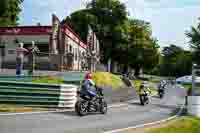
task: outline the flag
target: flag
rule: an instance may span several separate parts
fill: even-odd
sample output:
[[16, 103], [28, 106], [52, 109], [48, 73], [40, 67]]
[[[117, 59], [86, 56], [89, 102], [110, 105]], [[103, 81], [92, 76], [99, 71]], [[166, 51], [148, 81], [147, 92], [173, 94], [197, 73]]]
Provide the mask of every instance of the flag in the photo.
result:
[[59, 37], [59, 33], [60, 29], [59, 31], [60, 23], [60, 22], [57, 16], [53, 14], [52, 17], [52, 40], [51, 53], [56, 54], [58, 54], [58, 49]]
[[87, 41], [88, 49], [89, 51], [87, 52], [91, 52], [92, 51], [93, 39], [93, 31], [90, 25], [88, 25], [88, 30]]

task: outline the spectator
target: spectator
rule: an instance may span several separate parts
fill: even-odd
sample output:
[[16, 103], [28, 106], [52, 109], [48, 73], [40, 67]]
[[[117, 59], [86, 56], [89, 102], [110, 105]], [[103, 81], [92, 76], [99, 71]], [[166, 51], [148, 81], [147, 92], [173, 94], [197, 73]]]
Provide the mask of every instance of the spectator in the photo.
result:
[[188, 96], [191, 96], [192, 94], [192, 88], [189, 88], [187, 91], [186, 100], [185, 104], [187, 107], [188, 103]]
[[39, 50], [37, 47], [38, 46], [35, 46], [34, 42], [32, 42], [32, 46], [28, 49], [29, 51], [28, 58], [29, 70], [28, 74], [29, 72], [29, 75], [33, 75], [34, 68], [35, 64], [35, 54], [40, 51]]
[[27, 52], [28, 52], [28, 50], [24, 48], [23, 47], [23, 43], [19, 43], [18, 47], [16, 49], [16, 75], [20, 76], [22, 74], [23, 66], [24, 53]]

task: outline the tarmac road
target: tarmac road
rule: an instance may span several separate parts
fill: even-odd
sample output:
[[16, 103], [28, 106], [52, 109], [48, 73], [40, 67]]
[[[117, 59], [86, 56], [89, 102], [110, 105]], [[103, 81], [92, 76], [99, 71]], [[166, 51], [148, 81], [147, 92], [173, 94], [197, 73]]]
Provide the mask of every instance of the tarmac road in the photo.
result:
[[179, 87], [168, 86], [168, 89], [166, 90], [166, 94], [162, 100], [156, 97], [152, 97], [149, 105], [145, 106], [141, 106], [139, 103], [139, 100], [130, 101], [123, 105], [119, 107], [114, 107], [109, 109], [107, 115], [95, 114], [91, 114], [87, 116], [83, 117], [78, 117], [75, 113], [71, 112], [59, 113], [37, 114], [27, 115], [5, 116], [0, 116], [0, 133], [100, 133], [106, 131], [133, 126], [140, 124], [142, 124], [159, 120], [166, 118], [172, 115], [180, 106], [180, 105], [184, 103], [184, 97], [185, 93], [183, 89], [177, 88]]

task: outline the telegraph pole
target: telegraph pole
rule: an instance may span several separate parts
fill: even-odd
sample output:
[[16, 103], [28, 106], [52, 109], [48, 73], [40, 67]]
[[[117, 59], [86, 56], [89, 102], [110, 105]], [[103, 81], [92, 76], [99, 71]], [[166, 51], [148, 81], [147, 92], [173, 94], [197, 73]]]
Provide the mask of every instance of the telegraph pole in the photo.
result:
[[196, 82], [195, 84], [196, 76], [196, 68], [194, 68], [198, 65], [194, 64], [192, 66], [192, 96], [196, 95], [195, 94], [195, 92]]

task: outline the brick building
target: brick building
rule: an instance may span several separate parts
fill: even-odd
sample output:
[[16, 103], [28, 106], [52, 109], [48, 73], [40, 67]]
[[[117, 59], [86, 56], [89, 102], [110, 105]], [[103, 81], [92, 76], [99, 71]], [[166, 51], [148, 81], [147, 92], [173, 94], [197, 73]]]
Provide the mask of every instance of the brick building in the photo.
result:
[[[40, 52], [41, 53], [37, 54], [36, 61], [36, 69], [58, 70], [60, 66], [65, 69], [68, 70], [81, 70], [82, 63], [86, 62], [86, 58], [87, 46], [71, 28], [66, 25], [59, 28], [61, 29], [60, 33], [60, 43], [57, 45], [59, 53], [57, 54], [52, 53], [52, 33], [53, 29], [52, 26], [28, 26], [6, 27], [0, 27], [0, 58], [4, 68], [15, 68], [16, 57], [16, 53], [15, 48], [16, 50], [17, 45], [16, 41], [24, 43], [24, 47], [26, 48], [30, 46], [31, 46], [32, 41], [35, 41], [36, 46], [39, 48]], [[26, 60], [25, 58], [25, 68], [26, 66], [27, 58]], [[60, 65], [62, 59], [62, 66], [61, 66]]]

